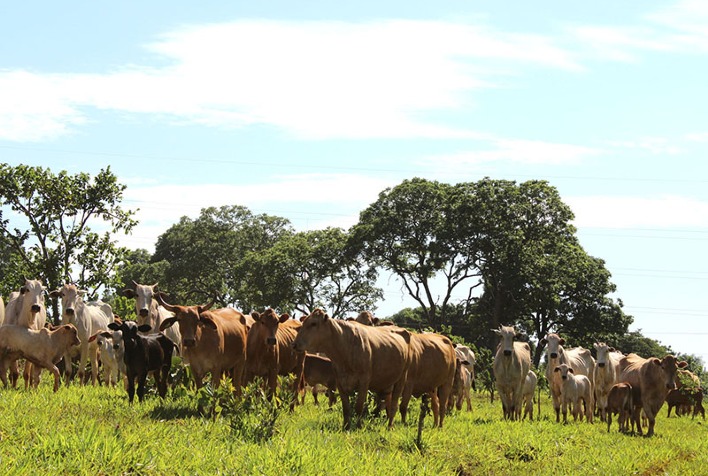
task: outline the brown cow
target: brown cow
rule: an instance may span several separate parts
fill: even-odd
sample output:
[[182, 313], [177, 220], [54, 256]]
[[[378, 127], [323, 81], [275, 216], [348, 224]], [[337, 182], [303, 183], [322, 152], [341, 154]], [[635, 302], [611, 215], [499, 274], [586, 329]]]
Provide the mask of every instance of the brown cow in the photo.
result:
[[204, 306], [190, 306], [170, 305], [164, 302], [159, 294], [157, 298], [165, 309], [172, 312], [175, 316], [164, 319], [159, 329], [163, 330], [177, 323], [179, 327], [183, 358], [189, 363], [197, 388], [202, 387], [202, 380], [206, 373], [211, 373], [212, 384], [213, 388], [218, 388], [223, 373], [230, 372], [235, 389], [240, 395], [245, 366], [247, 337], [246, 318], [243, 314], [232, 308], [210, 309], [214, 302]]
[[632, 417], [640, 435], [642, 434], [640, 418], [640, 413], [643, 408], [648, 420], [648, 426], [647, 437], [654, 434], [655, 419], [666, 398], [668, 391], [676, 387], [675, 381], [678, 368], [684, 368], [688, 363], [684, 361], [678, 362], [675, 356], [667, 355], [663, 359], [653, 358], [645, 359], [635, 354], [629, 354], [620, 361], [621, 376], [619, 381], [626, 381], [635, 389], [639, 389], [638, 395], [635, 391], [634, 408]]
[[692, 417], [693, 419], [699, 412], [705, 421], [705, 411], [702, 405], [703, 396], [703, 392], [701, 388], [696, 389], [680, 388], [682, 389], [677, 388], [669, 391], [666, 398], [667, 408], [668, 406], [667, 416], [669, 418], [672, 408], [676, 408], [675, 412], [678, 417], [692, 411]]
[[385, 400], [389, 427], [392, 427], [398, 402], [403, 390], [410, 361], [410, 348], [411, 336], [407, 330], [393, 326], [379, 327], [370, 327], [353, 322], [331, 319], [322, 309], [316, 309], [304, 320], [303, 325], [294, 342], [295, 348], [301, 351], [323, 352], [331, 359], [337, 381], [337, 385], [342, 403], [344, 428], [348, 430], [351, 426], [351, 410], [349, 396], [356, 391], [357, 395], [355, 410], [357, 417], [357, 426], [361, 422], [368, 391], [370, 390], [383, 396]]
[[456, 355], [454, 346], [450, 339], [442, 335], [431, 333], [411, 333], [410, 354], [411, 359], [406, 384], [401, 399], [400, 409], [402, 421], [405, 425], [407, 413], [407, 409], [411, 396], [421, 396], [426, 393], [430, 398], [435, 427], [442, 427], [446, 410], [451, 392], [455, 375]]
[[293, 400], [290, 408], [294, 406], [301, 383], [305, 353], [296, 351], [292, 345], [302, 325], [299, 321], [290, 318], [288, 314], [277, 315], [275, 311], [269, 308], [261, 314], [254, 312], [252, 316], [254, 321], [248, 333], [246, 368], [246, 381], [250, 382], [256, 377], [263, 377], [267, 386], [269, 400], [274, 395], [277, 387], [277, 375], [295, 375], [293, 382]]
[[[330, 408], [336, 401], [336, 379], [331, 360], [323, 356], [306, 353], [303, 368], [303, 379], [305, 384], [312, 387], [312, 393], [315, 403], [318, 404], [317, 391], [317, 386], [322, 386], [326, 387]], [[302, 402], [303, 404], [306, 396], [303, 393]]]
[[621, 382], [613, 385], [608, 393], [607, 398], [606, 412], [607, 430], [609, 433], [613, 414], [618, 414], [618, 421], [619, 431], [625, 433], [629, 431], [629, 424], [633, 422], [631, 418], [634, 406], [633, 401], [633, 390], [631, 385], [626, 382]]

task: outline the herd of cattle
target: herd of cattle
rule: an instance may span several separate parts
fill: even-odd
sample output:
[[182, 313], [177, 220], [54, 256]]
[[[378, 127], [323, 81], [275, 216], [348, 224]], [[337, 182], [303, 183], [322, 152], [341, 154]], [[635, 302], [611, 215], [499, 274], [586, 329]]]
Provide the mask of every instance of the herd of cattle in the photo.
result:
[[[214, 386], [218, 386], [224, 374], [230, 376], [239, 395], [243, 385], [260, 376], [270, 397], [275, 393], [279, 375], [293, 375], [293, 396], [310, 386], [317, 400], [316, 388], [325, 388], [332, 406], [338, 392], [342, 405], [344, 428], [352, 427], [351, 396], [356, 395], [354, 410], [357, 425], [363, 416], [368, 392], [375, 394], [391, 428], [398, 410], [405, 424], [410, 397], [429, 396], [435, 426], [442, 427], [447, 410], [453, 407], [461, 410], [464, 400], [471, 411], [470, 390], [474, 383], [475, 354], [467, 347], [453, 344], [448, 337], [433, 333], [417, 333], [375, 319], [367, 310], [352, 320], [333, 319], [319, 308], [298, 320], [268, 309], [262, 313], [243, 314], [232, 308], [212, 309], [213, 303], [202, 306], [169, 305], [156, 286], [136, 284], [122, 293], [135, 301], [137, 321], [121, 320], [105, 302], [83, 302], [84, 292], [71, 283], [49, 293], [39, 280], [26, 280], [20, 291], [10, 294], [6, 307], [0, 297], [0, 376], [5, 386], [18, 384], [18, 359], [24, 359], [25, 386], [37, 386], [42, 368], [53, 372], [55, 392], [59, 389], [61, 377], [57, 362], [78, 360], [78, 380], [84, 383], [86, 363], [90, 363], [92, 383], [97, 384], [100, 362], [106, 384], [116, 385], [124, 374], [129, 402], [133, 402], [136, 391], [140, 402], [145, 398], [147, 376], [153, 375], [159, 395], [165, 397], [173, 353], [179, 353], [190, 370], [198, 389], [208, 373]], [[556, 334], [548, 334], [539, 344], [547, 346], [547, 377], [557, 421], [567, 422], [568, 407], [574, 416], [592, 423], [595, 412], [610, 427], [613, 414], [618, 414], [620, 431], [636, 430], [642, 435], [641, 416], [648, 420], [648, 436], [654, 433], [655, 417], [665, 401], [679, 413], [688, 408], [703, 414], [702, 391], [697, 378], [672, 356], [644, 359], [634, 354], [624, 355], [602, 343], [595, 343], [596, 360], [587, 348], [564, 348], [565, 341]], [[495, 331], [501, 338], [492, 367], [505, 419], [533, 419], [533, 401], [538, 375], [531, 368], [531, 350], [528, 343], [514, 341], [516, 333], [513, 327], [502, 326]], [[61, 299], [62, 325], [56, 327], [46, 324], [45, 295]], [[66, 383], [71, 379], [72, 365], [64, 365]]]

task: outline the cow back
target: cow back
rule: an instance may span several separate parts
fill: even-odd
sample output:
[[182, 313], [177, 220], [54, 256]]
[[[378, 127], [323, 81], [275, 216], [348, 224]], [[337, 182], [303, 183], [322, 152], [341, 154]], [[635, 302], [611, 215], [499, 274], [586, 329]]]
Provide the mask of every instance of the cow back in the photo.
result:
[[451, 385], [455, 375], [456, 357], [455, 349], [451, 341], [445, 336], [429, 333], [423, 334], [411, 333], [410, 341], [411, 359], [407, 379], [412, 385], [412, 393], [417, 396], [447, 384]]

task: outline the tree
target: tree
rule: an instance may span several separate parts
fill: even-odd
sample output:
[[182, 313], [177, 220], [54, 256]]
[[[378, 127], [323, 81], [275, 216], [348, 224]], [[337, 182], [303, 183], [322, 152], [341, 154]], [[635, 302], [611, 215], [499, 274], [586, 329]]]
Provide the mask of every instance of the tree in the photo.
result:
[[263, 251], [271, 247], [284, 235], [293, 233], [288, 219], [263, 214], [255, 215], [244, 206], [224, 206], [219, 208], [211, 207], [202, 210], [199, 217], [194, 220], [184, 217], [159, 237], [151, 262], [167, 261], [164, 280], [159, 287], [169, 291], [173, 299], [180, 303], [197, 302], [201, 303], [209, 301], [216, 295], [216, 300], [221, 306], [231, 305], [248, 310], [253, 307], [253, 297], [249, 295], [250, 286], [246, 278], [248, 271], [245, 265], [245, 258], [249, 253]]
[[250, 294], [258, 297], [254, 303], [260, 306], [269, 306], [286, 311], [295, 310], [307, 314], [318, 307], [324, 308], [333, 317], [344, 317], [347, 313], [375, 309], [375, 304], [382, 296], [382, 290], [374, 286], [377, 275], [376, 269], [366, 264], [348, 240], [348, 234], [339, 228], [308, 231], [284, 236], [269, 249], [250, 253], [246, 267], [249, 271], [249, 281], [253, 289]]
[[393, 188], [388, 188], [379, 194], [378, 200], [361, 212], [359, 222], [352, 229], [353, 241], [360, 246], [366, 259], [373, 264], [384, 267], [400, 278], [406, 291], [423, 309], [431, 326], [436, 327], [445, 322], [445, 312], [454, 290], [465, 280], [477, 274], [474, 265], [474, 255], [468, 253], [468, 249], [455, 247], [455, 242], [450, 235], [449, 219], [448, 215], [451, 186], [438, 182], [415, 178], [404, 182]]
[[[65, 171], [55, 174], [46, 168], [21, 165], [13, 167], [2, 162], [0, 166], [0, 239], [2, 247], [9, 247], [16, 258], [31, 275], [40, 279], [50, 288], [58, 288], [65, 280], [72, 280], [91, 294], [110, 283], [111, 277], [125, 250], [117, 246], [111, 237], [120, 232], [129, 233], [137, 223], [132, 217], [134, 212], [121, 209], [120, 204], [126, 186], [119, 183], [108, 167], [93, 177], [86, 173], [70, 174]], [[58, 320], [58, 306], [56, 300], [52, 304], [54, 318]], [[100, 233], [93, 228], [106, 230]]]

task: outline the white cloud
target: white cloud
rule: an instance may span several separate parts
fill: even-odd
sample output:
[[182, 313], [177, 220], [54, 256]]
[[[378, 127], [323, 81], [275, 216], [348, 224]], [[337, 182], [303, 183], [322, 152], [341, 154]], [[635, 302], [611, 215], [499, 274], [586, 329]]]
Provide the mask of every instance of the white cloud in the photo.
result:
[[652, 198], [624, 196], [595, 196], [569, 197], [564, 199], [572, 209], [576, 217], [573, 223], [580, 228], [639, 228], [644, 227], [659, 228], [686, 227], [708, 227], [708, 202], [686, 197], [671, 195], [664, 195]]
[[331, 138], [420, 137], [439, 138], [468, 137], [470, 132], [425, 120], [425, 113], [470, 107], [469, 92], [493, 86], [500, 74], [514, 74], [527, 65], [574, 70], [580, 69], [571, 54], [543, 35], [505, 33], [485, 26], [433, 21], [381, 21], [365, 23], [322, 22], [243, 21], [190, 27], [164, 34], [147, 48], [169, 60], [166, 67], [133, 66], [107, 73], [66, 75], [33, 73], [25, 71], [0, 72], [0, 118], [2, 139], [21, 141], [47, 139], [70, 131], [88, 118], [92, 108], [135, 114], [153, 114], [169, 117], [174, 121], [229, 128], [258, 124], [272, 125], [298, 137], [313, 139]]
[[539, 141], [515, 139], [488, 138], [491, 146], [484, 150], [469, 151], [443, 156], [436, 156], [426, 159], [426, 163], [430, 163], [454, 167], [501, 162], [535, 165], [570, 165], [577, 164], [587, 157], [603, 154], [602, 150], [589, 147], [567, 144]]
[[609, 145], [619, 148], [634, 149], [642, 150], [650, 153], [654, 155], [659, 155], [663, 156], [670, 155], [676, 155], [682, 152], [681, 148], [669, 141], [669, 139], [660, 137], [643, 137], [636, 140], [616, 141], [609, 142]]

